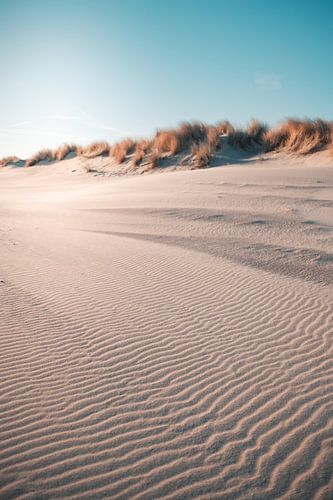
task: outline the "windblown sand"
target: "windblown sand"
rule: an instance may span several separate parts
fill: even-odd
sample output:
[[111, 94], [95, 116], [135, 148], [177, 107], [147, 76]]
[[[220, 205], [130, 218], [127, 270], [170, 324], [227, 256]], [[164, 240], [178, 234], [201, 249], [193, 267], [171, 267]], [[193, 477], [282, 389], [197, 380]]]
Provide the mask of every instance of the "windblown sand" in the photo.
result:
[[333, 321], [333, 209], [333, 165], [280, 159], [192, 171], [105, 179], [52, 166], [27, 169], [3, 169], [0, 173], [0, 266], [0, 398], [0, 497], [32, 499], [76, 498], [149, 499], [328, 499], [333, 497], [333, 368], [332, 345]]

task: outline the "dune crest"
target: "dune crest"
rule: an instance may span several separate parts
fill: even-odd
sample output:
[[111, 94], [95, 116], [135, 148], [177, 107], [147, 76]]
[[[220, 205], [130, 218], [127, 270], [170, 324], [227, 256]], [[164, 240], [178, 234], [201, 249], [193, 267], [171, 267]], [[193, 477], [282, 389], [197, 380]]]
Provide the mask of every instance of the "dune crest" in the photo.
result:
[[[43, 165], [61, 161], [77, 156], [87, 160], [98, 158], [103, 158], [103, 166], [109, 169], [116, 169], [117, 173], [141, 173], [150, 172], [160, 167], [167, 167], [171, 165], [181, 166], [194, 169], [199, 169], [218, 164], [225, 159], [226, 150], [230, 145], [235, 149], [243, 152], [248, 157], [253, 157], [259, 154], [275, 152], [293, 153], [302, 156], [327, 149], [333, 155], [333, 123], [318, 118], [314, 120], [306, 119], [302, 120], [290, 119], [271, 129], [265, 124], [255, 119], [250, 122], [246, 129], [235, 128], [229, 121], [223, 121], [213, 125], [208, 125], [202, 122], [184, 122], [177, 128], [166, 130], [157, 130], [153, 138], [137, 140], [128, 138], [112, 145], [105, 141], [95, 142], [85, 147], [67, 143], [54, 150], [48, 149], [42, 149], [23, 162], [26, 167], [42, 164]], [[18, 157], [7, 157], [0, 160], [0, 168], [9, 165], [17, 165]], [[86, 164], [86, 172], [95, 171], [89, 160]]]

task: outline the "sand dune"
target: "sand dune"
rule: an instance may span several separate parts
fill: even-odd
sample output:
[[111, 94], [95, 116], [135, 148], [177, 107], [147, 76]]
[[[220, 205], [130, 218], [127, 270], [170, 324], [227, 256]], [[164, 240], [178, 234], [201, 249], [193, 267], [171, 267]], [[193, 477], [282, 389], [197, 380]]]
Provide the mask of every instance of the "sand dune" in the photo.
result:
[[313, 166], [310, 159], [290, 161], [283, 156], [274, 159], [203, 170], [107, 179], [80, 173], [80, 168], [67, 169], [67, 164], [21, 170], [2, 169], [0, 173], [1, 254], [0, 267], [0, 383], [1, 387], [0, 430], [0, 498], [8, 498], [227, 499], [330, 499], [333, 494], [333, 393], [332, 335], [333, 331], [333, 292], [332, 218], [333, 171], [332, 159]]

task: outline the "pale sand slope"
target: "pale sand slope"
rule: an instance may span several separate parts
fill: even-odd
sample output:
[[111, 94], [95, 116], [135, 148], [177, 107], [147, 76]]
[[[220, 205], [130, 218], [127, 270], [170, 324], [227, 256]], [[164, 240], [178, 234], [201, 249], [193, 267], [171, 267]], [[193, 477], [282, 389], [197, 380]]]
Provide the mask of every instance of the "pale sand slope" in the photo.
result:
[[332, 346], [333, 316], [332, 214], [333, 164], [311, 166], [311, 161], [289, 164], [280, 159], [204, 170], [107, 179], [74, 173], [58, 173], [57, 166], [0, 171], [1, 228], [0, 291], [0, 356], [1, 414], [0, 437], [1, 498], [178, 499], [327, 499], [333, 496]]

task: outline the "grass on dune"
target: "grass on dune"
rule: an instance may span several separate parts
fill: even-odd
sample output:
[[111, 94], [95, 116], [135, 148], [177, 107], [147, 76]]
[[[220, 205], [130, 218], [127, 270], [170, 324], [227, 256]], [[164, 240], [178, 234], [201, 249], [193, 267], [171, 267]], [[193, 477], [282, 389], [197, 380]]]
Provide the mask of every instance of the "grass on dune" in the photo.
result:
[[[152, 139], [136, 141], [130, 138], [124, 139], [111, 146], [108, 142], [94, 142], [84, 148], [75, 144], [65, 144], [54, 150], [48, 149], [40, 150], [25, 161], [25, 166], [32, 166], [43, 162], [60, 161], [74, 155], [81, 155], [87, 158], [93, 158], [99, 156], [109, 156], [118, 166], [126, 162], [135, 167], [145, 164], [150, 171], [160, 165], [163, 158], [180, 155], [176, 161], [179, 164], [187, 164], [187, 158], [197, 168], [208, 167], [215, 153], [222, 150], [226, 144], [238, 149], [256, 152], [276, 152], [281, 151], [303, 155], [312, 153], [327, 148], [333, 156], [333, 122], [325, 121], [319, 118], [314, 120], [308, 119], [301, 120], [295, 119], [288, 119], [273, 128], [268, 128], [267, 125], [257, 120], [252, 120], [245, 129], [236, 128], [228, 121], [220, 121], [214, 126], [198, 121], [180, 123], [179, 127], [163, 130], [158, 130]], [[16, 156], [8, 156], [0, 160], [0, 167], [20, 161]]]
[[153, 142], [153, 147], [160, 153], [165, 153], [170, 155], [174, 155], [190, 149], [193, 144], [197, 144], [207, 138], [207, 126], [201, 122], [182, 122], [178, 128], [166, 130], [158, 130], [155, 135]]
[[138, 167], [142, 162], [144, 158], [152, 148], [152, 141], [144, 140], [141, 141], [137, 143], [136, 143], [134, 152], [132, 158], [132, 163], [134, 167]]
[[160, 164], [162, 157], [160, 152], [156, 150], [150, 152], [147, 156], [146, 170], [149, 171], [150, 171], [160, 166]]
[[265, 142], [265, 151], [283, 151], [301, 154], [308, 154], [322, 149], [332, 143], [333, 137], [333, 132], [332, 123], [327, 122], [320, 119], [312, 120], [303, 120], [289, 119], [278, 127], [267, 131], [264, 136]]
[[139, 148], [136, 148], [133, 155], [132, 162], [133, 166], [135, 167], [139, 166], [142, 162], [144, 158], [145, 154], [144, 150]]
[[178, 128], [178, 132], [183, 139], [187, 146], [191, 146], [194, 142], [197, 144], [201, 142], [206, 138], [207, 130], [207, 126], [205, 123], [199, 121], [195, 121], [191, 122], [182, 122]]
[[122, 164], [125, 160], [128, 155], [134, 152], [135, 147], [136, 143], [133, 139], [125, 139], [121, 141], [120, 141], [110, 148], [109, 154], [111, 158], [113, 158], [118, 164]]
[[206, 129], [206, 142], [208, 145], [211, 151], [215, 151], [221, 148], [220, 134], [218, 128], [213, 126], [208, 126]]
[[50, 162], [55, 161], [55, 157], [53, 151], [50, 149], [42, 149], [26, 160], [25, 165], [27, 167], [33, 166], [39, 163], [44, 162]]
[[226, 135], [230, 136], [235, 130], [234, 126], [228, 121], [225, 120], [218, 123], [217, 122], [216, 129], [217, 129], [219, 134], [222, 135]]
[[154, 140], [154, 148], [161, 153], [166, 153], [170, 155], [174, 155], [179, 153], [183, 148], [183, 144], [181, 136], [178, 134], [177, 130], [168, 130], [164, 131], [157, 131]]
[[66, 143], [61, 146], [54, 150], [54, 156], [57, 161], [59, 161], [63, 160], [67, 157], [72, 154], [74, 155], [78, 155], [82, 154], [83, 150], [83, 148], [75, 144], [72, 144]]
[[260, 120], [253, 119], [249, 124], [247, 128], [247, 133], [253, 142], [259, 145], [262, 145], [264, 141], [264, 135], [267, 131], [269, 127], [265, 124], [259, 121]]
[[100, 142], [94, 142], [89, 145], [83, 149], [80, 153], [81, 154], [85, 157], [89, 158], [93, 158], [99, 156], [105, 156], [109, 155], [110, 149], [110, 145], [106, 141], [102, 141]]
[[232, 128], [227, 134], [229, 144], [236, 148], [247, 150], [259, 149], [263, 146], [264, 142], [264, 135], [267, 131], [268, 127], [264, 124], [257, 120], [252, 120], [248, 126], [246, 130]]
[[214, 152], [211, 146], [206, 142], [201, 142], [203, 143], [193, 145], [191, 150], [192, 156], [192, 162], [193, 166], [197, 169], [206, 168], [210, 165]]
[[12, 163], [16, 163], [20, 161], [20, 159], [18, 157], [14, 156], [9, 156], [5, 157], [4, 156], [1, 160], [0, 158], [0, 167], [4, 167]]

